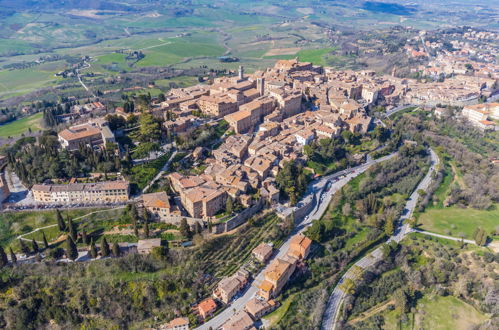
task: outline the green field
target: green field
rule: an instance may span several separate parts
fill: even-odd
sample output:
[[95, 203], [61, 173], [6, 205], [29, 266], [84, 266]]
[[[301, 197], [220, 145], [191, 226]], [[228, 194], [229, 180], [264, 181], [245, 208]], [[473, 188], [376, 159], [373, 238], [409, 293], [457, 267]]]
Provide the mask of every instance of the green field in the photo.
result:
[[[409, 322], [405, 323], [400, 323], [400, 311], [396, 310], [384, 313], [385, 322], [384, 329], [390, 330], [403, 329], [421, 329], [444, 330], [462, 330], [471, 329], [487, 320], [489, 318], [478, 311], [472, 306], [453, 296], [432, 296], [426, 295], [418, 301], [417, 307], [418, 313], [414, 316], [409, 314]], [[414, 319], [414, 326], [411, 325]]]
[[6, 70], [0, 71], [0, 98], [3, 98], [14, 95], [28, 93], [40, 88], [52, 86], [63, 78], [55, 77], [54, 75], [65, 68], [65, 63], [62, 61], [57, 61], [43, 64], [26, 69], [16, 70]]
[[37, 113], [35, 114], [15, 121], [4, 125], [0, 126], [0, 137], [16, 136], [27, 132], [30, 127], [32, 131], [35, 131], [41, 129], [41, 121], [43, 114], [41, 113]]
[[158, 66], [168, 65], [180, 62], [185, 58], [204, 57], [212, 57], [221, 56], [224, 52], [224, 48], [216, 44], [192, 42], [180, 41], [172, 41], [171, 43], [144, 50], [145, 58], [141, 60], [137, 63], [137, 67]]
[[92, 63], [93, 68], [101, 68], [106, 71], [127, 71], [129, 68], [125, 59], [125, 55], [118, 53], [113, 53], [104, 55], [98, 57], [96, 62]]
[[465, 209], [454, 206], [446, 208], [430, 208], [419, 216], [419, 221], [422, 229], [446, 235], [459, 236], [460, 234], [464, 234], [466, 238], [471, 239], [476, 228], [481, 227], [489, 233], [495, 229], [499, 224], [499, 210], [497, 205], [495, 205], [492, 210], [478, 210], [470, 208], [465, 208]]
[[303, 62], [311, 62], [315, 65], [326, 65], [326, 55], [333, 51], [336, 48], [322, 48], [324, 49], [319, 49], [303, 50], [299, 51], [297, 55], [299, 60]]

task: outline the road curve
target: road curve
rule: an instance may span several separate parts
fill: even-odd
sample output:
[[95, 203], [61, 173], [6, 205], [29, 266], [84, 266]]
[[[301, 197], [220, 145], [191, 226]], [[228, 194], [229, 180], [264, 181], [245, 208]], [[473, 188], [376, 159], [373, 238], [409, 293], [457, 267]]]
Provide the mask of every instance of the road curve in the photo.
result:
[[[329, 298], [327, 304], [326, 309], [323, 316], [322, 327], [323, 330], [334, 330], [336, 327], [340, 309], [341, 306], [347, 293], [343, 291], [339, 286], [348, 278], [354, 279], [356, 275], [355, 271], [357, 267], [364, 269], [366, 269], [374, 264], [382, 258], [382, 251], [381, 246], [356, 262], [342, 277], [337, 284]], [[386, 242], [394, 241], [399, 242], [409, 233], [413, 231], [405, 221], [405, 220], [410, 218], [416, 206], [419, 196], [418, 191], [421, 189], [425, 191], [427, 190], [432, 180], [432, 174], [439, 163], [439, 159], [435, 152], [431, 149], [430, 150], [431, 162], [430, 167], [426, 175], [409, 198], [399, 222], [399, 226], [395, 230], [394, 235], [389, 238]]]

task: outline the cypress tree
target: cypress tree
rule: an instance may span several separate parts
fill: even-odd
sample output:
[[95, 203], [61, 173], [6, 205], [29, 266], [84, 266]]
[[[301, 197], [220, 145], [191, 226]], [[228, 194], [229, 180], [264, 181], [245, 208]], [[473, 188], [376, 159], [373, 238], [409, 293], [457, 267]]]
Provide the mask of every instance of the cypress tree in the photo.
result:
[[144, 234], [147, 239], [149, 236], [149, 222], [146, 216], [144, 227]]
[[68, 220], [68, 224], [67, 229], [69, 233], [69, 235], [75, 243], [77, 240], [77, 230], [75, 225], [72, 221], [70, 217]]
[[58, 226], [59, 230], [62, 232], [66, 230], [66, 227], [61, 213], [59, 209], [56, 209], [56, 214]]
[[87, 244], [88, 244], [88, 238], [87, 233], [88, 232], [84, 231], [82, 233], [82, 243]]
[[196, 222], [195, 225], [195, 233], [197, 234], [201, 234], [202, 232], [202, 227], [199, 222]]
[[44, 232], [42, 230], [42, 237], [45, 250], [46, 249], [50, 248], [49, 247], [49, 245]]
[[190, 229], [190, 227], [187, 222], [187, 220], [186, 218], [182, 218], [180, 225], [180, 232], [182, 236], [188, 239], [189, 239], [192, 237], [192, 233]]
[[17, 259], [16, 255], [13, 251], [11, 247], [10, 249], [10, 255], [12, 264], [17, 264]]
[[103, 237], [101, 244], [101, 253], [102, 257], [106, 257], [110, 254], [110, 250], [109, 245], [105, 237]]
[[75, 243], [71, 237], [67, 237], [66, 242], [66, 255], [68, 258], [69, 259], [73, 261], [77, 259], [78, 257], [78, 253], [77, 248]]
[[22, 239], [19, 239], [20, 248], [23, 253], [27, 255], [28, 253], [29, 255], [30, 251], [29, 247], [27, 247]]
[[0, 268], [2, 268], [8, 265], [8, 258], [3, 248], [3, 247], [0, 246]]
[[139, 233], [137, 224], [135, 224], [134, 227], [134, 234], [138, 239], [139, 237]]
[[97, 258], [98, 254], [97, 255], [97, 250], [93, 239], [91, 240], [90, 249], [90, 254], [93, 259]]
[[39, 248], [37, 243], [33, 238], [32, 243], [32, 248], [34, 254], [35, 252], [35, 254], [39, 252]]
[[112, 253], [114, 257], [119, 257], [120, 255], [120, 250], [119, 246], [117, 242], [114, 242], [112, 246]]
[[226, 201], [226, 213], [231, 214], [232, 214], [233, 210], [233, 200], [231, 196], [229, 196]]

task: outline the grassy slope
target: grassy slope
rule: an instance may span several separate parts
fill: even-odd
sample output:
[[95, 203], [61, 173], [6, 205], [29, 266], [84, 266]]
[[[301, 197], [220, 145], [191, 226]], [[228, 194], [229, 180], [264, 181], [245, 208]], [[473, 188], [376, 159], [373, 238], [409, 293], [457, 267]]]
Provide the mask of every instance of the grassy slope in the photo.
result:
[[[452, 296], [443, 297], [439, 296], [432, 297], [425, 295], [422, 299], [418, 301], [417, 310], [424, 311], [424, 315], [417, 315], [414, 319], [414, 329], [454, 330], [461, 330], [470, 329], [479, 324], [487, 320], [487, 316], [479, 312], [472, 306]], [[385, 313], [385, 329], [411, 329], [412, 315], [409, 318], [409, 322], [405, 324], [399, 324], [400, 314], [399, 309]]]
[[498, 205], [494, 205], [493, 210], [479, 210], [471, 208], [460, 208], [456, 206], [444, 207], [443, 202], [450, 192], [452, 185], [464, 186], [462, 174], [457, 167], [454, 161], [450, 159], [447, 155], [440, 155], [439, 157], [444, 160], [444, 177], [442, 182], [434, 194], [438, 202], [433, 206], [428, 207], [418, 218], [418, 222], [422, 225], [422, 229], [443, 234], [450, 234], [454, 236], [458, 236], [463, 233], [467, 239], [473, 239], [472, 236], [477, 227], [482, 227], [489, 233], [498, 225], [499, 213]]
[[450, 231], [451, 235], [456, 236], [461, 233], [465, 234], [466, 238], [471, 239], [474, 231], [479, 225], [488, 232], [493, 231], [498, 224], [499, 214], [499, 209], [496, 204], [493, 210], [488, 211], [484, 210], [478, 210], [470, 208], [463, 209], [456, 206], [445, 208], [432, 208], [420, 215], [419, 221], [422, 225], [422, 228], [429, 231], [446, 234]]
[[42, 113], [38, 113], [31, 116], [23, 118], [7, 124], [0, 126], [0, 137], [16, 136], [26, 132], [30, 127], [33, 131], [41, 128], [41, 119], [43, 115]]
[[[37, 228], [47, 226], [56, 223], [56, 214], [55, 210], [50, 210], [48, 211], [27, 211], [11, 213], [11, 212], [0, 213], [0, 244], [4, 245], [12, 241], [18, 235], [27, 233]], [[75, 218], [90, 213], [99, 209], [78, 209], [76, 210], [62, 210], [61, 212], [64, 218], [68, 217]]]

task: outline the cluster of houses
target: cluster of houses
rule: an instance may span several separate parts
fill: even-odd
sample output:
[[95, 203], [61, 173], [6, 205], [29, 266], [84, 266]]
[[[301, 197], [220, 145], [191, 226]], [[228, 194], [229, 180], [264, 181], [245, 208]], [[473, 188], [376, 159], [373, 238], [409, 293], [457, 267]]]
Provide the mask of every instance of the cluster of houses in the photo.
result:
[[[208, 219], [224, 211], [228, 197], [247, 207], [255, 204], [253, 197], [256, 191], [271, 204], [279, 200], [279, 192], [274, 181], [279, 170], [287, 162], [293, 160], [304, 162], [303, 147], [316, 139], [337, 137], [344, 129], [357, 133], [366, 133], [372, 126], [372, 118], [367, 115], [366, 106], [376, 100], [378, 91], [366, 87], [363, 91], [361, 83], [353, 82], [350, 76], [342, 76], [332, 71], [325, 75], [323, 68], [294, 60], [277, 61], [275, 67], [246, 76], [241, 66], [238, 76], [217, 78], [212, 85], [202, 85], [172, 90], [165, 101], [153, 112], [162, 114], [169, 113], [176, 117], [165, 122], [166, 127], [174, 130], [176, 134], [188, 134], [199, 125], [199, 117], [192, 115], [197, 111], [215, 119], [225, 119], [236, 134], [226, 138], [220, 147], [213, 151], [211, 157], [204, 161], [207, 166], [202, 175], [187, 175], [180, 173], [173, 173], [168, 176], [172, 189], [179, 195], [183, 207], [190, 217]], [[324, 84], [330, 80], [330, 85]]]
[[[302, 261], [308, 256], [312, 242], [309, 238], [301, 234], [297, 234], [291, 238], [290, 245], [286, 255], [280, 258], [276, 258], [269, 264], [264, 273], [264, 279], [261, 283], [256, 284], [259, 290], [256, 295], [247, 302], [243, 310], [238, 311], [219, 328], [223, 330], [246, 330], [253, 329], [254, 322], [278, 307], [278, 304], [273, 299], [277, 297], [290, 278], [297, 268], [303, 267]], [[217, 311], [218, 307], [217, 301], [227, 305], [247, 285], [249, 274], [243, 270], [239, 270], [235, 274], [220, 281], [213, 292], [213, 296], [202, 301], [196, 307], [201, 318], [205, 319], [211, 316]], [[260, 262], [265, 263], [270, 259], [273, 253], [273, 247], [263, 242], [252, 251], [252, 256]]]
[[464, 107], [461, 116], [465, 118], [473, 125], [478, 128], [482, 130], [496, 130], [496, 123], [492, 120], [499, 120], [499, 103], [482, 103], [484, 104], [479, 104], [467, 106]]

